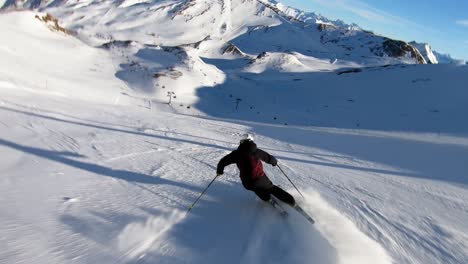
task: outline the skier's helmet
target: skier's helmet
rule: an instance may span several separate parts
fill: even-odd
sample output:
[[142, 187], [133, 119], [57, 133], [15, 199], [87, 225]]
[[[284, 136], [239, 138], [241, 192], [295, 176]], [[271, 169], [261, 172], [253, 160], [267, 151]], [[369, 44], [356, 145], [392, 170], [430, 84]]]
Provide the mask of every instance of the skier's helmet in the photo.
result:
[[240, 142], [241, 143], [248, 141], [253, 141], [254, 139], [252, 135], [250, 134], [245, 134], [243, 135], [242, 136]]

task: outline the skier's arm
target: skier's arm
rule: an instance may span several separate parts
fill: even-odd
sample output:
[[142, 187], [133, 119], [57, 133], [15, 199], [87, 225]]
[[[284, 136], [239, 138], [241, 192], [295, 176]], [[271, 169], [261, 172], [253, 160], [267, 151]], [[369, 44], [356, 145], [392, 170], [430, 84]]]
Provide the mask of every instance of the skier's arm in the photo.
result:
[[235, 151], [234, 151], [224, 157], [220, 160], [217, 166], [217, 175], [222, 175], [224, 172], [224, 168], [229, 165], [237, 162], [237, 156]]
[[271, 166], [276, 166], [277, 164], [277, 159], [275, 157], [260, 149], [257, 149], [257, 154], [258, 158], [259, 158], [263, 161], [267, 163], [273, 165]]

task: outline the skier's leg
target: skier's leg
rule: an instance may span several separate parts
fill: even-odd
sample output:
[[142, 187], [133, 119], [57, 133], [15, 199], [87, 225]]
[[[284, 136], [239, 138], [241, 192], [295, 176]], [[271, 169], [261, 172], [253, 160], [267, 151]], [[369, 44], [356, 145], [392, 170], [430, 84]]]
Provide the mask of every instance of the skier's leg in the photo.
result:
[[269, 191], [264, 189], [257, 189], [253, 191], [255, 192], [255, 194], [261, 199], [264, 201], [269, 201], [271, 197]]
[[269, 201], [271, 197], [270, 192], [271, 194], [271, 189], [273, 185], [269, 179], [265, 176], [257, 179], [253, 182], [252, 187], [252, 191], [254, 191], [258, 197], [264, 201]]
[[272, 194], [279, 199], [284, 202], [292, 206], [296, 205], [295, 204], [295, 200], [293, 196], [279, 187], [275, 185], [271, 190], [271, 194]]

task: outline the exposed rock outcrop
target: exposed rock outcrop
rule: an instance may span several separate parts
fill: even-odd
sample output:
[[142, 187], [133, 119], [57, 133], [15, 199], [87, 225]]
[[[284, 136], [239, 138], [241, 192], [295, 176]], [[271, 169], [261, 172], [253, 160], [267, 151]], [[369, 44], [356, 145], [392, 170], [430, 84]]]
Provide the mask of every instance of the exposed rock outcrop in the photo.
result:
[[337, 27], [331, 24], [319, 23], [318, 24], [317, 29], [321, 32], [325, 31], [326, 30], [333, 30], [337, 29]]
[[231, 54], [237, 56], [246, 56], [246, 54], [241, 51], [238, 47], [231, 43], [228, 43], [228, 44], [224, 49], [222, 52], [224, 54]]
[[395, 58], [409, 56], [414, 59], [420, 64], [424, 64], [428, 63], [426, 61], [419, 51], [419, 50], [407, 43], [403, 41], [390, 39], [386, 38], [386, 40], [382, 43], [383, 51], [386, 54], [391, 57], [397, 57]]
[[106, 49], [109, 49], [114, 47], [121, 48], [127, 48], [134, 42], [129, 40], [121, 41], [123, 40], [114, 40], [103, 44], [102, 47]]
[[68, 35], [72, 35], [75, 33], [59, 25], [58, 19], [49, 14], [47, 14], [43, 16], [36, 15], [35, 18], [43, 22], [47, 25], [49, 29], [53, 31], [60, 32], [64, 33]]
[[418, 43], [414, 41], [410, 42], [409, 43], [409, 44], [416, 48], [417, 48], [428, 64], [437, 64], [439, 63], [433, 51], [431, 46], [427, 43]]

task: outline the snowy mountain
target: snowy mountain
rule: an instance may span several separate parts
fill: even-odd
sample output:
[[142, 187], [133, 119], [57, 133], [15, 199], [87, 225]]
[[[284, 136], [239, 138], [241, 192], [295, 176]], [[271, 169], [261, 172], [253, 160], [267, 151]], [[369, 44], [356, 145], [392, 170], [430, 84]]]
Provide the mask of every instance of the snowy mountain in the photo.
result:
[[304, 13], [272, 1], [247, 0], [213, 1], [194, 0], [188, 1], [175, 0], [153, 1], [67, 1], [7, 1], [3, 7], [4, 10], [34, 7], [48, 14], [50, 22], [90, 45], [107, 49], [119, 58], [117, 77], [138, 93], [163, 101], [167, 96], [167, 90], [161, 89], [169, 85], [185, 104], [192, 104], [198, 100], [197, 88], [207, 86], [214, 86], [225, 81], [226, 76], [217, 63], [209, 63], [210, 59], [225, 63], [230, 63], [231, 72], [244, 72], [259, 73], [264, 71], [315, 72], [319, 66], [321, 71], [332, 71], [342, 68], [380, 66], [392, 64], [425, 63], [425, 59], [416, 48], [404, 42], [390, 39], [365, 31], [353, 25], [347, 25], [340, 21], [332, 21], [312, 13]]
[[[263, 52], [275, 52], [294, 51], [309, 56], [331, 59], [349, 60], [372, 64], [405, 63], [424, 63], [424, 59], [415, 48], [406, 43], [385, 38], [363, 30], [354, 25], [347, 25], [340, 21], [332, 21], [312, 13], [304, 13], [275, 2], [254, 0], [206, 1], [185, 0], [145, 1], [128, 0], [124, 1], [41, 1], [37, 0], [25, 1], [10, 0], [4, 4], [3, 9], [20, 8], [35, 8], [59, 18], [64, 27], [77, 32], [79, 37], [89, 43], [96, 45], [115, 40], [124, 41], [131, 40], [146, 44], [153, 44], [165, 46], [176, 46], [203, 43], [200, 53], [204, 55], [219, 53], [219, 47], [229, 42], [237, 43], [241, 41], [250, 43], [239, 48], [251, 49], [245, 52], [255, 52], [254, 57]], [[255, 50], [251, 48], [250, 42], [260, 42]]]
[[439, 63], [436, 56], [433, 51], [431, 46], [427, 43], [418, 43], [414, 41], [409, 43], [411, 45], [418, 49], [419, 51], [423, 56], [426, 62], [432, 64], [437, 64]]
[[457, 59], [452, 58], [451, 55], [447, 54], [437, 53], [439, 52], [434, 52], [434, 54], [440, 63], [451, 64], [465, 64], [466, 62], [465, 60]]
[[[468, 259], [468, 167], [468, 89], [468, 66], [455, 64], [421, 65], [425, 55], [409, 44], [379, 36], [350, 25], [293, 9], [272, 1], [177, 1], [126, 1], [69, 1], [7, 1], [0, 16], [0, 155], [0, 246], [0, 263], [357, 263], [465, 264]], [[288, 218], [282, 218], [276, 210], [242, 188], [235, 165], [227, 167], [189, 214], [186, 210], [213, 178], [218, 160], [236, 147], [243, 133], [252, 133], [259, 147], [278, 158], [280, 166], [304, 194], [303, 199], [277, 167], [264, 166], [267, 175], [277, 184], [288, 190], [317, 222], [312, 226], [290, 208]], [[23, 7], [38, 7], [31, 11], [11, 11]]]
[[427, 63], [434, 64], [442, 63], [443, 64], [465, 64], [465, 61], [463, 60], [456, 59], [452, 58], [449, 54], [442, 54], [433, 50], [431, 46], [427, 43], [418, 43], [414, 41], [408, 43], [413, 46], [419, 50], [419, 51], [423, 56]]

